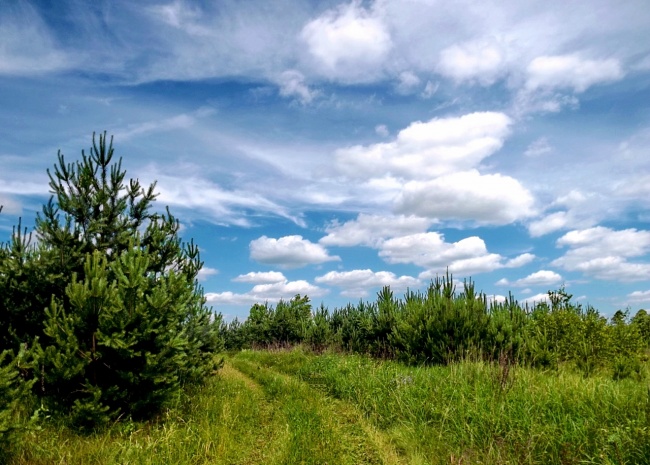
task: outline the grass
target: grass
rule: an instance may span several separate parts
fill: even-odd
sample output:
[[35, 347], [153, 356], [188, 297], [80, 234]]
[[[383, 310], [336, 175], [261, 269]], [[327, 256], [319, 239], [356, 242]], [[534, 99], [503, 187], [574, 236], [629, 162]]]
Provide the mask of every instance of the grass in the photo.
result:
[[378, 361], [359, 356], [329, 353], [319, 356], [296, 350], [272, 352], [246, 351], [230, 356], [221, 373], [200, 389], [185, 394], [156, 421], [148, 423], [120, 422], [102, 433], [84, 436], [48, 421], [26, 435], [12, 463], [17, 464], [326, 464], [507, 464], [650, 463], [650, 409], [647, 383], [629, 380], [617, 381], [597, 376], [586, 378], [568, 371], [546, 373], [519, 367], [496, 366], [479, 362], [465, 362], [445, 367], [407, 367], [394, 362]]

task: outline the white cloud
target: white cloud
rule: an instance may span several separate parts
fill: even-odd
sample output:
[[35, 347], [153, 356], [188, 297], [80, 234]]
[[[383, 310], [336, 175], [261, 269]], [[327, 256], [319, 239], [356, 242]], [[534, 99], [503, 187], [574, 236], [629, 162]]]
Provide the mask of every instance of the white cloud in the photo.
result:
[[497, 282], [498, 285], [518, 287], [539, 286], [548, 286], [557, 284], [562, 281], [562, 276], [550, 270], [540, 270], [518, 280], [511, 282], [504, 278]]
[[261, 263], [271, 264], [287, 268], [295, 268], [313, 264], [318, 264], [330, 261], [339, 261], [341, 257], [335, 256], [330, 256], [327, 251], [323, 246], [311, 242], [298, 235], [286, 236], [277, 239], [263, 236], [250, 242], [249, 246], [251, 259]]
[[204, 281], [210, 277], [215, 275], [219, 273], [217, 269], [205, 266], [203, 266], [199, 272], [197, 278], [200, 281]]
[[528, 253], [524, 253], [509, 260], [505, 263], [505, 268], [517, 268], [525, 265], [532, 262], [536, 258], [534, 254]]
[[282, 73], [279, 78], [280, 91], [280, 95], [286, 97], [294, 97], [303, 104], [309, 104], [319, 95], [318, 91], [311, 90], [307, 84], [306, 84], [304, 75], [300, 72], [295, 70], [289, 70]]
[[487, 249], [484, 241], [476, 236], [466, 238], [454, 243], [445, 242], [443, 234], [435, 232], [427, 232], [388, 239], [381, 244], [379, 255], [389, 263], [411, 263], [425, 267], [445, 267], [458, 260], [487, 255]]
[[275, 300], [291, 298], [297, 294], [306, 295], [313, 297], [318, 297], [327, 293], [327, 291], [311, 284], [304, 280], [299, 280], [295, 281], [289, 281], [255, 285], [251, 291], [252, 295], [256, 296], [258, 301], [265, 300]]
[[494, 112], [477, 112], [458, 117], [435, 118], [427, 122], [414, 122], [400, 132], [392, 142], [380, 143], [367, 146], [356, 146], [337, 150], [336, 155], [337, 165], [342, 172], [351, 177], [379, 177], [390, 175], [411, 179], [429, 178], [475, 167], [484, 159], [500, 149], [509, 132], [511, 121], [505, 114]]
[[553, 148], [551, 147], [546, 137], [541, 137], [532, 142], [527, 148], [524, 153], [525, 156], [530, 157], [535, 157], [543, 155], [552, 152]]
[[340, 272], [333, 271], [314, 279], [318, 283], [331, 285], [343, 288], [342, 295], [350, 297], [364, 297], [368, 295], [370, 289], [386, 286], [390, 286], [393, 290], [402, 291], [408, 288], [415, 288], [422, 284], [418, 279], [408, 276], [403, 276], [397, 277], [394, 273], [385, 271], [375, 272], [369, 269]]
[[559, 211], [547, 215], [541, 219], [531, 222], [528, 226], [529, 232], [532, 237], [539, 237], [558, 230], [566, 228], [569, 223], [568, 214], [566, 211]]
[[497, 294], [495, 295], [486, 295], [486, 299], [489, 306], [493, 303], [502, 303], [506, 301], [507, 300], [506, 296]]
[[634, 291], [627, 295], [627, 302], [632, 303], [650, 303], [650, 290], [645, 291]]
[[624, 75], [619, 61], [615, 59], [595, 60], [584, 59], [577, 55], [560, 55], [556, 56], [540, 56], [531, 61], [527, 69], [526, 90], [547, 89], [571, 89], [579, 93], [596, 84], [605, 83], [620, 80]]
[[240, 306], [266, 302], [275, 303], [282, 299], [287, 300], [293, 298], [296, 294], [306, 295], [311, 298], [320, 297], [328, 293], [328, 291], [303, 280], [293, 281], [285, 281], [255, 285], [249, 292], [243, 293], [234, 293], [229, 291], [218, 293], [206, 293], [205, 296], [208, 303], [216, 305], [233, 305]]
[[533, 305], [544, 302], [549, 303], [551, 302], [547, 293], [540, 293], [535, 295], [527, 297], [522, 300], [520, 300], [520, 303], [524, 304]]
[[567, 193], [559, 196], [547, 207], [550, 209], [561, 208], [562, 210], [549, 213], [539, 219], [533, 221], [527, 226], [531, 237], [539, 237], [559, 230], [566, 229], [588, 228], [597, 223], [602, 214], [602, 206], [606, 204], [607, 199], [603, 195], [599, 195], [589, 192], [584, 192], [578, 189], [573, 189]]
[[[204, 294], [207, 303], [214, 305], [234, 305], [238, 306], [251, 305], [258, 302], [254, 296], [247, 294], [240, 294], [229, 291], [217, 293], [208, 292]], [[264, 303], [263, 299], [258, 303]]]
[[443, 75], [451, 78], [458, 82], [469, 81], [475, 81], [487, 86], [493, 84], [494, 82], [504, 70], [505, 58], [502, 51], [496, 45], [480, 41], [476, 41], [467, 43], [453, 45], [441, 51], [438, 67], [439, 72]]
[[341, 224], [337, 222], [332, 223], [326, 228], [327, 236], [320, 239], [319, 243], [329, 246], [341, 246], [350, 247], [360, 245], [377, 247], [384, 241], [389, 238], [413, 234], [426, 231], [432, 224], [430, 220], [413, 216], [392, 216], [370, 215], [361, 213], [356, 219]]
[[560, 267], [569, 271], [579, 271], [599, 279], [622, 281], [637, 281], [650, 279], [650, 262], [634, 263], [628, 261], [629, 258], [642, 257], [650, 253], [650, 232], [636, 229], [614, 230], [600, 226], [587, 229], [570, 231], [557, 240], [557, 247], [568, 247], [569, 249], [563, 256], [553, 261], [551, 265]]
[[409, 71], [403, 71], [398, 77], [397, 92], [404, 95], [408, 95], [414, 93], [420, 84], [420, 80], [417, 75]]
[[402, 192], [396, 201], [395, 211], [399, 213], [439, 219], [470, 220], [485, 224], [505, 224], [534, 215], [534, 199], [531, 193], [514, 178], [499, 174], [482, 175], [475, 170], [444, 175], [430, 181], [413, 181], [406, 183]]
[[348, 5], [341, 5], [336, 9], [327, 11], [304, 26], [301, 36], [306, 43], [319, 71], [328, 78], [340, 80], [344, 82], [364, 82], [373, 81], [381, 71], [385, 59], [392, 45], [389, 32], [382, 20], [371, 11], [364, 9], [359, 2], [353, 2]]
[[467, 275], [487, 272], [506, 267], [519, 267], [529, 262], [535, 257], [530, 254], [524, 254], [511, 260], [507, 260], [501, 255], [488, 252], [485, 242], [480, 238], [475, 236], [469, 237], [453, 243], [446, 242], [442, 234], [435, 232], [427, 232], [388, 239], [379, 246], [379, 256], [389, 263], [411, 263], [428, 269], [419, 275], [419, 279], [429, 279], [446, 270], [458, 275]]
[[240, 275], [233, 279], [233, 281], [238, 282], [243, 282], [259, 284], [272, 284], [287, 281], [283, 273], [275, 271], [271, 271], [269, 272], [250, 272], [246, 274]]

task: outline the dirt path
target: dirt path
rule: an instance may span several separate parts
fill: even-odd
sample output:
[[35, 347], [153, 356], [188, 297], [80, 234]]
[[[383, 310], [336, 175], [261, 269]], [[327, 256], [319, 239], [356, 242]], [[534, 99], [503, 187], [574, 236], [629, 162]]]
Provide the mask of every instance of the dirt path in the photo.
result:
[[232, 360], [226, 367], [225, 375], [239, 378], [250, 389], [261, 389], [265, 394], [267, 401], [274, 404], [286, 417], [289, 438], [283, 463], [344, 464], [376, 464], [395, 465], [409, 463], [406, 459], [398, 454], [386, 435], [369, 422], [354, 406], [344, 401], [333, 399], [299, 379], [252, 362], [241, 360]]

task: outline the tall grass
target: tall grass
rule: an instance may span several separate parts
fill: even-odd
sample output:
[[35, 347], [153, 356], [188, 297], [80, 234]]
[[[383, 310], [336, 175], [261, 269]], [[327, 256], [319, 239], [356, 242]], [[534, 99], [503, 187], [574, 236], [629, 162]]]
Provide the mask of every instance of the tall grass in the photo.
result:
[[23, 464], [200, 464], [277, 463], [272, 460], [276, 453], [273, 444], [282, 443], [284, 433], [283, 420], [265, 400], [261, 391], [253, 389], [231, 367], [225, 367], [221, 376], [213, 379], [205, 387], [185, 393], [177, 399], [175, 405], [151, 423], [141, 423], [122, 420], [108, 430], [88, 435], [80, 435], [65, 427], [43, 421], [39, 429], [31, 431], [23, 440], [21, 451], [10, 463]]
[[11, 464], [329, 464], [581, 464], [585, 463], [620, 464], [650, 464], [650, 404], [647, 384], [630, 378], [619, 381], [597, 374], [588, 377], [571, 370], [544, 371], [509, 364], [478, 361], [461, 361], [442, 366], [409, 366], [393, 361], [380, 361], [363, 356], [328, 353], [318, 356], [300, 349], [291, 351], [244, 351], [231, 356], [220, 373], [203, 387], [180, 395], [173, 406], [152, 422], [140, 423], [124, 419], [105, 431], [82, 436], [45, 418], [25, 436]]
[[408, 367], [392, 362], [378, 362], [362, 356], [329, 354], [318, 357], [296, 351], [287, 353], [243, 352], [235, 357], [296, 376], [331, 396], [352, 403], [379, 427], [388, 432], [397, 447], [414, 463], [461, 463], [650, 463], [650, 417], [647, 386], [643, 383], [627, 380], [620, 382], [597, 376], [587, 378], [569, 371], [549, 372], [482, 362], [459, 362], [448, 366]]

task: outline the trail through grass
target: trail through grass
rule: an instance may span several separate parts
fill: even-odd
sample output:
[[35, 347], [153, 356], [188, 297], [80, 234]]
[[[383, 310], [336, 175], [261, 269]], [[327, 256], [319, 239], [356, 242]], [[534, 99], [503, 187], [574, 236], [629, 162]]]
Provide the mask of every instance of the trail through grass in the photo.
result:
[[12, 464], [240, 464], [245, 465], [342, 464], [588, 464], [650, 464], [650, 400], [647, 383], [629, 380], [615, 382], [603, 377], [584, 378], [574, 373], [561, 371], [548, 373], [516, 367], [504, 374], [503, 367], [477, 362], [465, 362], [445, 367], [414, 367], [352, 355], [330, 354], [318, 356], [299, 350], [288, 352], [243, 351], [230, 357], [221, 371], [202, 388], [186, 393], [157, 420], [146, 424], [122, 420], [104, 432], [83, 436], [47, 420], [27, 435]]
[[260, 383], [268, 394], [279, 401], [287, 415], [292, 438], [286, 463], [379, 464], [393, 465], [407, 462], [397, 454], [386, 435], [382, 433], [373, 425], [364, 419], [360, 412], [349, 403], [331, 398], [300, 380], [243, 359], [235, 358], [232, 362], [235, 367]]
[[445, 367], [407, 367], [397, 363], [376, 361], [365, 357], [328, 354], [318, 357], [300, 351], [271, 353], [246, 351], [238, 354], [236, 358], [299, 378], [331, 396], [354, 405], [367, 419], [384, 433], [410, 463], [486, 463], [497, 464], [514, 463], [650, 463], [650, 402], [647, 383], [628, 380], [616, 382], [599, 376], [586, 379], [578, 374], [564, 371], [547, 373], [518, 367], [509, 367], [510, 373], [504, 378], [504, 367], [478, 362], [465, 362]]

